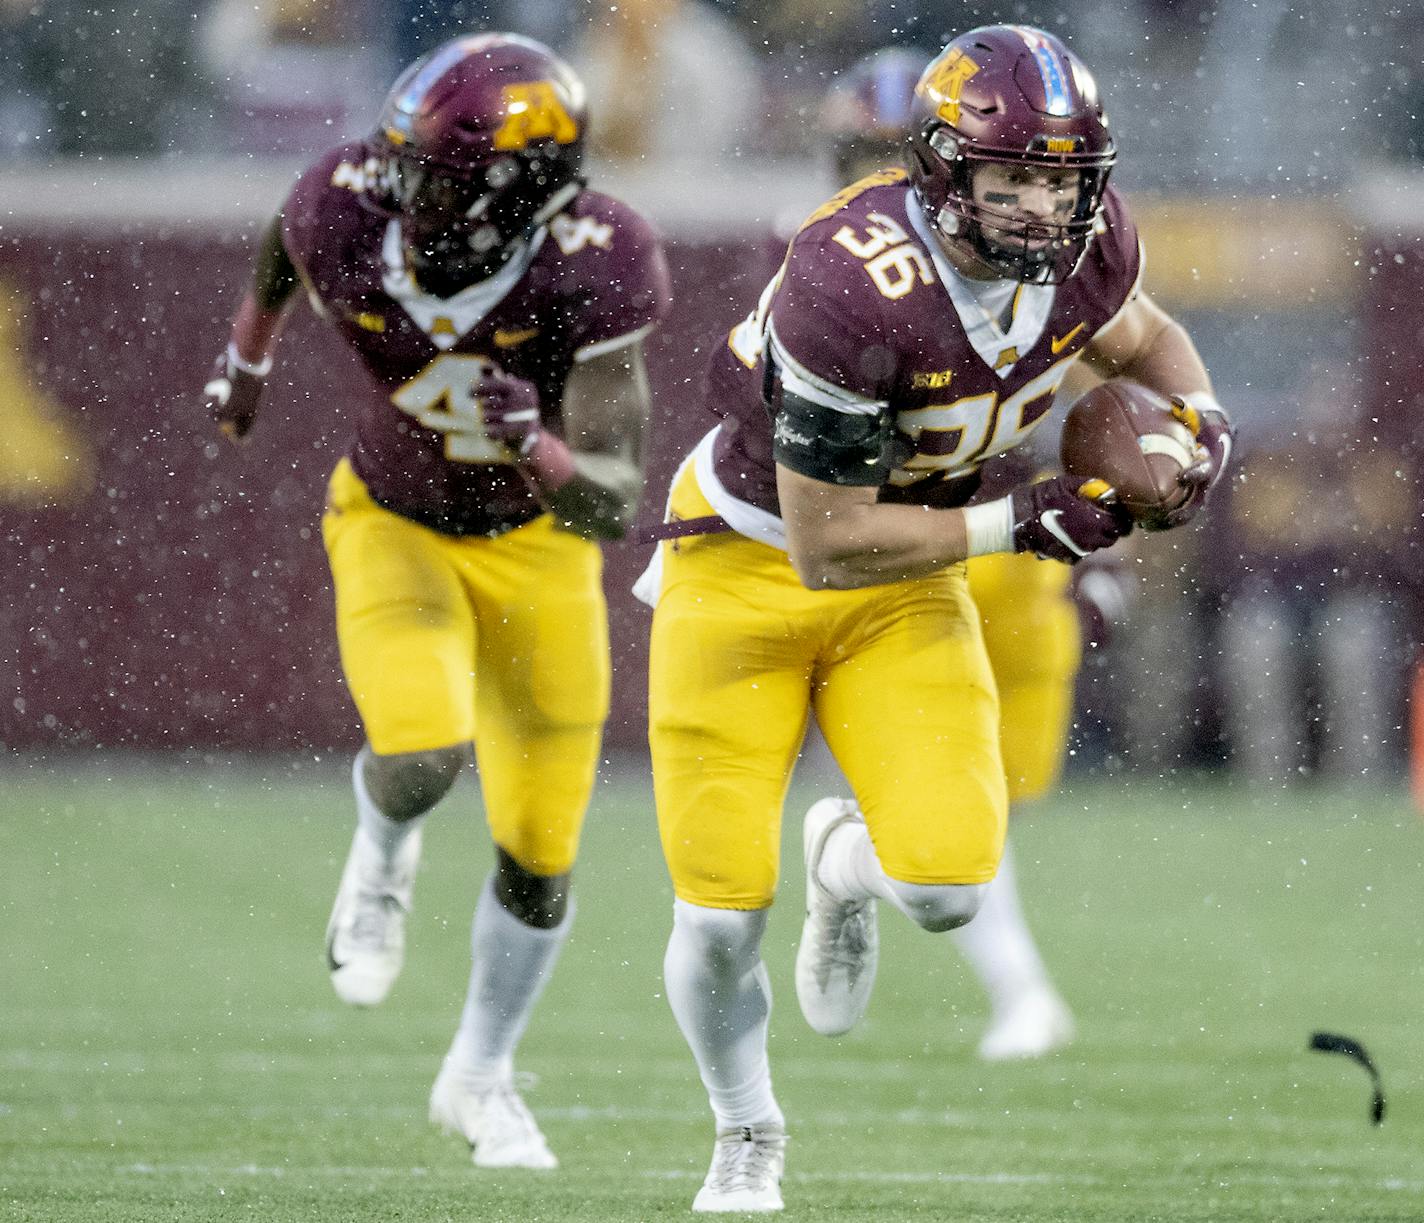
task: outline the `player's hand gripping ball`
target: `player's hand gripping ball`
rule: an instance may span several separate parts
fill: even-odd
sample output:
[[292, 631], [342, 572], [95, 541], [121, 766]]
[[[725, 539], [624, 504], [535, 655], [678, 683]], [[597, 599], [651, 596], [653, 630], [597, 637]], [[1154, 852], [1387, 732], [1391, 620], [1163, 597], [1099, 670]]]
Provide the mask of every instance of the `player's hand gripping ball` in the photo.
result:
[[1071, 406], [1065, 421], [1059, 450], [1063, 468], [1069, 476], [1079, 480], [1102, 479], [1115, 489], [1119, 504], [1145, 529], [1158, 530], [1180, 525], [1194, 516], [1220, 469], [1207, 445], [1198, 440], [1199, 413], [1179, 401], [1174, 402], [1140, 384], [1124, 379], [1112, 379], [1090, 390]]
[[1031, 552], [1042, 558], [1075, 564], [1091, 553], [1110, 546], [1132, 530], [1133, 519], [1116, 501], [1114, 490], [1100, 479], [1083, 481], [1054, 477], [1015, 490], [1011, 495], [1013, 545], [1016, 552]]

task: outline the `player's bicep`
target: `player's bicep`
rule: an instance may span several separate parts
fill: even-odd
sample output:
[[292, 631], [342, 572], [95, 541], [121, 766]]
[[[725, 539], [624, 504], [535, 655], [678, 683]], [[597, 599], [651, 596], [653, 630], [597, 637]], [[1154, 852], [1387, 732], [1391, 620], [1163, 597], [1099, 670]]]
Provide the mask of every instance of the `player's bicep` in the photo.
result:
[[650, 410], [651, 397], [641, 341], [636, 340], [574, 364], [565, 386], [562, 407], [565, 441], [577, 453], [641, 456]]
[[1132, 365], [1136, 358], [1148, 348], [1163, 328], [1171, 324], [1171, 319], [1146, 293], [1138, 290], [1106, 327], [1095, 334], [1083, 351], [1083, 360], [1097, 373], [1108, 379]]
[[280, 310], [287, 302], [299, 284], [298, 272], [286, 246], [283, 215], [279, 212], [265, 232], [255, 259], [252, 292], [257, 305], [265, 311]]
[[849, 408], [816, 401], [783, 386], [777, 398], [773, 427], [773, 455], [778, 465], [811, 480], [831, 485], [877, 488], [884, 483], [895, 464], [893, 433], [875, 404]]
[[876, 503], [878, 488], [862, 485], [837, 485], [802, 473], [778, 462], [776, 471], [778, 498], [782, 517], [787, 529], [789, 547], [793, 557], [808, 550], [820, 550], [825, 541], [836, 540], [843, 534], [845, 523]]

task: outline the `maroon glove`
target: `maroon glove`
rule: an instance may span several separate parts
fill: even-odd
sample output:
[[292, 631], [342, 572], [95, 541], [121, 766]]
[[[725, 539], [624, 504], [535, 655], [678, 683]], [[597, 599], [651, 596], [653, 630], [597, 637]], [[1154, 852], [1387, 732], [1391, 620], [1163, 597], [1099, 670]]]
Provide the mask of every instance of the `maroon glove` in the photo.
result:
[[492, 439], [512, 451], [520, 470], [543, 492], [554, 492], [574, 476], [575, 470], [571, 453], [566, 444], [543, 428], [541, 420], [538, 389], [532, 382], [497, 370], [487, 375], [474, 386], [474, 393], [479, 403], [485, 432]]
[[270, 360], [261, 367], [243, 366], [230, 347], [218, 355], [203, 391], [206, 409], [221, 430], [234, 439], [242, 439], [250, 430], [255, 420], [265, 386], [266, 376], [270, 369]]
[[1177, 481], [1190, 492], [1183, 504], [1145, 525], [1150, 530], [1170, 529], [1188, 523], [1203, 507], [1210, 491], [1220, 479], [1229, 461], [1233, 445], [1234, 434], [1225, 411], [1218, 406], [1204, 408], [1189, 404], [1184, 398], [1173, 396], [1172, 415], [1192, 431], [1196, 441], [1200, 458], [1180, 473]]
[[1062, 477], [1054, 477], [1014, 491], [1011, 495], [1014, 549], [1018, 552], [1033, 552], [1041, 557], [1075, 564], [1088, 554], [1107, 547], [1130, 532], [1133, 520], [1122, 507], [1116, 505], [1113, 490], [1101, 481], [1091, 481], [1080, 486]]
[[474, 386], [474, 393], [480, 405], [485, 433], [492, 439], [506, 446], [517, 455], [523, 456], [535, 445], [542, 431], [538, 388], [530, 381], [497, 371], [486, 375]]

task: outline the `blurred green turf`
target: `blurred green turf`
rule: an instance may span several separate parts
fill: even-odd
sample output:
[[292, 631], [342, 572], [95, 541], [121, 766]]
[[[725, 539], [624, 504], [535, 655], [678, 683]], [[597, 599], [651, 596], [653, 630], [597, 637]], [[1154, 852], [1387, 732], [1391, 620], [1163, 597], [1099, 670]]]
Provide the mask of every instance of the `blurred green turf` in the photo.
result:
[[[491, 858], [474, 787], [465, 781], [430, 822], [405, 975], [385, 1007], [370, 1013], [341, 1008], [325, 980], [321, 935], [349, 837], [348, 793], [340, 770], [124, 763], [32, 765], [10, 758], [0, 789], [0, 1220], [633, 1220], [685, 1216], [711, 1149], [706, 1101], [661, 993], [660, 964], [671, 910], [646, 777], [626, 770], [600, 787], [586, 832], [576, 929], [523, 1047], [520, 1064], [540, 1077], [527, 1096], [564, 1165], [558, 1174], [480, 1172], [424, 1119], [425, 1096], [462, 1004], [471, 903]], [[1394, 790], [1248, 793], [1216, 782], [1188, 779], [1172, 785], [1083, 784], [1015, 825], [1019, 870], [1033, 924], [1082, 1031], [1071, 1051], [1032, 1065], [983, 1067], [972, 1055], [986, 1008], [949, 944], [885, 914], [881, 974], [867, 1023], [841, 1042], [813, 1036], [797, 1014], [791, 977], [801, 893], [795, 838], [809, 790], [792, 792], [783, 889], [765, 947], [775, 991], [772, 1064], [793, 1137], [785, 1189], [789, 1217], [809, 1219], [1100, 1220], [1420, 1220], [1424, 1210], [1424, 825]], [[1391, 1105], [1383, 1128], [1367, 1125], [1367, 1079], [1349, 1060], [1304, 1051], [1316, 1027], [1360, 1037], [1380, 1062]]]

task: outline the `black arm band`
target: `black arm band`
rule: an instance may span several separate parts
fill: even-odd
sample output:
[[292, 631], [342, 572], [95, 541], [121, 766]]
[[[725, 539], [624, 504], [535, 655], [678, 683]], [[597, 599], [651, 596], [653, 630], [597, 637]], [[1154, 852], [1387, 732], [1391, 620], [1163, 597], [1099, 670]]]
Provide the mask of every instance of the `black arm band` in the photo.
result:
[[809, 478], [840, 485], [877, 487], [885, 482], [899, 457], [891, 424], [878, 414], [857, 414], [819, 405], [783, 389], [773, 421], [773, 455], [777, 463]]
[[258, 305], [265, 310], [277, 310], [284, 304], [298, 285], [298, 275], [284, 244], [282, 228], [282, 218], [279, 214], [264, 233], [255, 262], [253, 290]]

